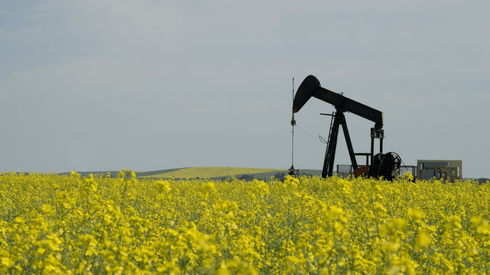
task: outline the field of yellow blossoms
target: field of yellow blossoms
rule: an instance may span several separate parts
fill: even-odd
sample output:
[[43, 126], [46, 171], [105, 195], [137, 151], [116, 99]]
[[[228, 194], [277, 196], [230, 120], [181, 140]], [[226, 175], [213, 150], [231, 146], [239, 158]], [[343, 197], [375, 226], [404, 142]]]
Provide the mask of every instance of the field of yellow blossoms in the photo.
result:
[[237, 180], [223, 181], [190, 180], [186, 181], [136, 179], [131, 171], [122, 170], [116, 178], [101, 175], [82, 178], [74, 171], [68, 176], [31, 174], [27, 175], [13, 173], [0, 176], [0, 274], [427, 274], [490, 274], [490, 183], [479, 185], [474, 181], [443, 183], [437, 180], [412, 182], [410, 173], [393, 182], [368, 179], [316, 178], [288, 178], [283, 182], [275, 180], [246, 182]]

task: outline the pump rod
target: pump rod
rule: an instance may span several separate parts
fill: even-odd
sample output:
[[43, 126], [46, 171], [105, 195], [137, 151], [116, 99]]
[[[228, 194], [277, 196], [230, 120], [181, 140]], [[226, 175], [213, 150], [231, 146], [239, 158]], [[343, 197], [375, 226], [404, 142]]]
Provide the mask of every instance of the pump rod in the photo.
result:
[[[294, 121], [294, 111], [292, 111], [292, 122], [291, 120], [292, 128], [292, 166], [294, 166], [294, 129], [295, 123], [293, 123]], [[294, 102], [294, 76], [292, 79], [292, 102]]]
[[[293, 107], [292, 116], [291, 122], [292, 128], [292, 164], [289, 170], [289, 175], [294, 176], [298, 175], [297, 174], [297, 170], [294, 167], [294, 130], [296, 123], [294, 116], [295, 112]], [[294, 76], [292, 79], [292, 98], [293, 106], [294, 106], [295, 93], [294, 92]]]

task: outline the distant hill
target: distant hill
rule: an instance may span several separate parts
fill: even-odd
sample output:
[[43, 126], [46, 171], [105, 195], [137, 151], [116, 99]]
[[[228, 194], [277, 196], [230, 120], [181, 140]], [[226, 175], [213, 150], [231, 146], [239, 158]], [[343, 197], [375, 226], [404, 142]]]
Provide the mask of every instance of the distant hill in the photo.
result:
[[[157, 179], [168, 179], [172, 178], [177, 179], [196, 179], [225, 180], [233, 177], [238, 179], [249, 180], [257, 179], [262, 180], [269, 180], [272, 176], [279, 180], [285, 178], [288, 173], [288, 169], [253, 168], [229, 167], [184, 167], [182, 168], [176, 168], [151, 171], [144, 172], [134, 171], [138, 178]], [[86, 177], [91, 173], [95, 175], [105, 175], [109, 172], [113, 178], [121, 171], [77, 171], [82, 177]], [[321, 176], [323, 170], [307, 169], [300, 169], [299, 173], [300, 175], [315, 176]], [[470, 180], [474, 180], [482, 184], [486, 183], [490, 179], [486, 178], [463, 178], [463, 181]], [[58, 175], [69, 175], [70, 172], [64, 172], [62, 173], [58, 173]], [[33, 174], [30, 172], [15, 172], [19, 174]], [[11, 172], [0, 172], [0, 174], [5, 174]], [[54, 174], [52, 173], [39, 173], [42, 174]]]
[[192, 178], [201, 178], [212, 179], [226, 177], [232, 177], [230, 176], [239, 177], [244, 175], [261, 174], [267, 173], [276, 174], [282, 171], [287, 171], [280, 169], [258, 168], [250, 168], [228, 167], [187, 167], [189, 168], [173, 169], [169, 171], [161, 170], [164, 172], [158, 173], [154, 172], [136, 173], [138, 177], [151, 178], [173, 178], [181, 179]]
[[[257, 179], [262, 180], [268, 180], [272, 177], [281, 180], [289, 173], [287, 169], [252, 168], [222, 167], [189, 167], [187, 168], [173, 169], [148, 172], [136, 173], [137, 177], [148, 178], [159, 178], [192, 179], [196, 178], [218, 180], [224, 180], [233, 177], [238, 179], [249, 180]], [[299, 171], [300, 175], [317, 176], [321, 176], [322, 170], [305, 169]]]
[[[113, 177], [117, 176], [117, 174], [121, 171], [80, 171], [82, 172], [78, 171], [76, 172], [82, 176], [82, 177], [86, 177], [90, 174], [97, 175], [105, 175], [108, 173], [110, 173]], [[72, 172], [64, 172], [60, 173], [57, 174], [61, 175], [67, 175], [67, 176]]]
[[[180, 168], [168, 169], [152, 171], [147, 172], [133, 171], [135, 173], [137, 177], [151, 177], [155, 175], [167, 173], [174, 171], [189, 168], [187, 167], [184, 168]], [[97, 175], [105, 175], [110, 172], [111, 176], [116, 177], [117, 175], [120, 171], [76, 171], [83, 177], [85, 177], [92, 173], [92, 174]], [[57, 174], [61, 175], [68, 175], [71, 173], [69, 172], [64, 172], [60, 173]]]
[[157, 175], [160, 175], [169, 173], [180, 170], [189, 168], [191, 167], [183, 167], [185, 168], [180, 168], [168, 169], [160, 170], [145, 172], [135, 172], [138, 178], [139, 177], [157, 177]]
[[[166, 169], [144, 172], [134, 171], [138, 178], [159, 179], [159, 178], [166, 179], [174, 178], [175, 179], [197, 179], [195, 178], [205, 179], [222, 180], [234, 177], [238, 179], [249, 180], [257, 179], [262, 180], [269, 180], [272, 176], [280, 180], [284, 178], [288, 173], [287, 169], [255, 168], [231, 167], [183, 167], [179, 168]], [[112, 177], [116, 177], [119, 171], [77, 171], [82, 177], [86, 177], [90, 174], [105, 176], [108, 172]], [[300, 170], [300, 175], [321, 176], [321, 170], [303, 169], [305, 170]], [[71, 172], [64, 172], [56, 174], [60, 175], [64, 175], [68, 176]], [[19, 173], [23, 173], [27, 174], [27, 172], [16, 172]], [[8, 172], [0, 172], [1, 173], [10, 173]]]
[[[241, 179], [269, 179], [273, 176], [279, 177], [288, 173], [287, 169], [256, 168], [230, 167], [183, 167], [181, 168], [176, 168], [142, 172], [134, 171], [138, 178], [159, 179], [159, 178], [166, 179], [174, 178], [175, 179], [193, 179], [197, 178], [204, 179], [223, 179], [233, 177]], [[99, 175], [105, 175], [109, 172], [112, 177], [116, 177], [119, 171], [77, 171], [83, 178], [90, 174]], [[64, 172], [57, 174], [61, 175], [69, 175], [71, 172]], [[304, 170], [307, 171], [316, 171], [314, 170]]]

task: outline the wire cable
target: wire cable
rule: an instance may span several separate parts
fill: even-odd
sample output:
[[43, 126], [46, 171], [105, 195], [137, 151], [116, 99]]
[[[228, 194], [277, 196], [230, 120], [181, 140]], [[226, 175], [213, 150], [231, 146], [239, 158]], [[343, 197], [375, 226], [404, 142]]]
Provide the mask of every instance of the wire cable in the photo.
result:
[[317, 136], [319, 137], [310, 134], [303, 129], [299, 126], [296, 124], [295, 126], [297, 127], [307, 135], [311, 137], [317, 139], [315, 138], [319, 138], [321, 142], [326, 144], [327, 143], [324, 137], [320, 135]]

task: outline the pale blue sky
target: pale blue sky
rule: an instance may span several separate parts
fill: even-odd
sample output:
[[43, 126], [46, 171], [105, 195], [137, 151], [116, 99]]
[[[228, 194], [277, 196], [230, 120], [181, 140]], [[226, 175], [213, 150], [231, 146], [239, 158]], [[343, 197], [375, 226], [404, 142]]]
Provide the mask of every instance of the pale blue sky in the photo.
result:
[[[0, 170], [51, 172], [128, 169], [145, 171], [190, 166], [219, 166], [287, 168], [291, 165], [291, 77], [295, 78], [296, 89], [307, 75], [314, 74], [325, 87], [384, 112], [385, 150], [397, 152], [406, 164], [416, 165], [417, 159], [462, 159], [464, 177], [490, 177], [488, 166], [489, 145], [490, 63], [490, 1], [195, 1], [61, 0], [27, 1], [0, 1], [0, 130]], [[301, 169], [321, 169], [326, 145], [297, 129], [294, 166]], [[332, 106], [312, 98], [296, 117], [299, 126], [312, 135], [327, 135], [330, 121], [318, 113], [334, 111]], [[355, 152], [368, 152], [372, 123], [351, 114], [346, 114]], [[349, 164], [345, 143], [340, 141], [335, 163]]]

